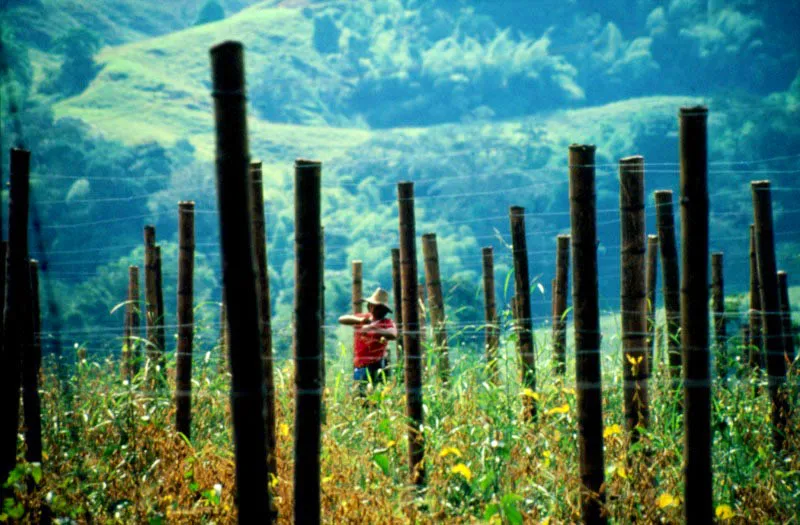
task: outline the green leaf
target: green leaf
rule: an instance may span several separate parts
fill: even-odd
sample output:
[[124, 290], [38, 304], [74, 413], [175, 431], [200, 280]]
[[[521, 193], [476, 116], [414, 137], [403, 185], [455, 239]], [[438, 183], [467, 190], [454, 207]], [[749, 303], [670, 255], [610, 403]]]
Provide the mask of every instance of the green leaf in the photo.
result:
[[385, 453], [377, 453], [372, 456], [372, 460], [378, 465], [384, 474], [388, 476], [390, 472], [389, 460]]
[[507, 273], [504, 285], [504, 296], [506, 296], [507, 298], [509, 285], [512, 276], [514, 275], [514, 270], [512, 269]]
[[500, 506], [496, 503], [492, 503], [487, 505], [485, 509], [484, 516], [484, 520], [488, 521], [492, 517], [500, 512]]
[[7, 513], [10, 518], [17, 520], [23, 517], [25, 513], [24, 507], [21, 502], [17, 502], [14, 506], [7, 510]]
[[192, 481], [191, 483], [190, 481], [189, 487], [192, 492], [197, 492], [199, 489], [199, 484], [196, 482]]
[[30, 468], [31, 475], [35, 483], [38, 484], [40, 483], [43, 475], [42, 470], [41, 463], [36, 462], [31, 464], [31, 470]]
[[515, 494], [507, 494], [502, 497], [501, 502], [503, 513], [507, 520], [514, 525], [521, 525], [523, 522], [523, 517], [521, 513], [517, 508], [517, 502], [522, 501], [522, 497]]

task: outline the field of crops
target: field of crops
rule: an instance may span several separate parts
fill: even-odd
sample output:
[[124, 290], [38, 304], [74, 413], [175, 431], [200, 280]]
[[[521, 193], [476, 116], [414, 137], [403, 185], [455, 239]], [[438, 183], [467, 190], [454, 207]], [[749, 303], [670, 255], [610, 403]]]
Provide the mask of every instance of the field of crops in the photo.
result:
[[[541, 374], [538, 393], [521, 390], [513, 335], [502, 343], [499, 386], [487, 383], [478, 348], [460, 347], [454, 363], [454, 377], [446, 388], [431, 373], [424, 385], [427, 487], [422, 493], [408, 484], [406, 417], [402, 385], [395, 380], [372, 391], [366, 404], [353, 397], [347, 342], [339, 345], [338, 356], [328, 364], [321, 462], [322, 518], [327, 523], [428, 523], [433, 522], [566, 523], [580, 520], [577, 431], [572, 360], [564, 384], [552, 374]], [[230, 374], [219, 372], [218, 348], [198, 348], [193, 399], [193, 442], [174, 432], [174, 406], [170, 390], [148, 391], [141, 377], [126, 385], [115, 359], [98, 356], [81, 359], [69, 383], [74, 410], [70, 414], [49, 366], [45, 368], [42, 390], [44, 451], [43, 466], [21, 463], [11, 478], [16, 487], [16, 499], [5, 501], [3, 520], [37, 522], [45, 516], [83, 523], [230, 523], [236, 520], [229, 398]], [[791, 435], [788, 449], [796, 452], [779, 459], [770, 447], [769, 400], [764, 388], [738, 365], [728, 387], [714, 385], [714, 506], [719, 521], [762, 523], [793, 523], [800, 495], [799, 435]], [[607, 511], [614, 522], [644, 521], [673, 523], [681, 520], [683, 426], [681, 415], [666, 378], [657, 370], [652, 382], [651, 426], [636, 445], [629, 446], [622, 417], [622, 364], [618, 338], [609, 333], [603, 360]], [[293, 365], [288, 361], [275, 363], [279, 475], [271, 481], [280, 523], [292, 522]], [[540, 408], [538, 421], [526, 424], [520, 416], [525, 396], [535, 396]], [[544, 367], [551, 357], [545, 336], [538, 337], [537, 363]], [[796, 414], [790, 428], [799, 428]]]

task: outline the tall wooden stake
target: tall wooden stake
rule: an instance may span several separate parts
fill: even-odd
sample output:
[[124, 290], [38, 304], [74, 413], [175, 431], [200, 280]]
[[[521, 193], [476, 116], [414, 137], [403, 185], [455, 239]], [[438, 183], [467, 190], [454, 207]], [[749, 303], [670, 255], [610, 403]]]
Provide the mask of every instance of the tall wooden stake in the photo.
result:
[[193, 278], [195, 239], [194, 216], [194, 202], [180, 202], [178, 206], [179, 210], [178, 224], [179, 242], [178, 267], [177, 308], [178, 342], [176, 354], [176, 390], [175, 394], [176, 410], [176, 431], [184, 434], [187, 439], [191, 439], [191, 386], [194, 318], [193, 313]]
[[783, 271], [779, 271], [777, 275], [780, 295], [780, 301], [782, 317], [782, 324], [784, 340], [784, 349], [786, 356], [787, 363], [792, 366], [796, 358], [795, 351], [794, 330], [792, 325], [791, 312], [791, 307], [788, 290], [788, 278], [787, 273]]
[[723, 252], [716, 252], [711, 254], [711, 269], [712, 281], [711, 285], [712, 297], [712, 304], [714, 320], [715, 342], [715, 356], [717, 367], [717, 374], [724, 385], [727, 375], [727, 371], [729, 364], [727, 352], [727, 338], [724, 296], [723, 263]]
[[354, 313], [363, 313], [363, 264], [361, 260], [354, 260], [352, 263], [352, 304]]
[[485, 317], [485, 347], [488, 378], [494, 385], [498, 384], [498, 363], [499, 329], [496, 308], [496, 296], [494, 275], [493, 252], [493, 247], [484, 247], [482, 250], [482, 259]]
[[644, 159], [640, 155], [621, 159], [619, 164], [620, 182], [621, 246], [621, 307], [623, 359], [624, 401], [625, 422], [632, 441], [637, 441], [639, 436], [638, 431], [640, 427], [647, 428], [649, 424], [649, 406], [647, 354], [647, 304], [645, 274], [645, 254], [646, 250], [644, 204]]
[[567, 332], [565, 314], [567, 307], [569, 269], [570, 235], [558, 235], [557, 240], [556, 271], [555, 285], [553, 296], [554, 309], [552, 323], [553, 351], [555, 362], [555, 372], [562, 377], [566, 375], [566, 340]]
[[145, 312], [146, 334], [147, 343], [146, 348], [148, 383], [151, 387], [157, 375], [155, 368], [160, 362], [161, 350], [157, 331], [158, 317], [158, 294], [157, 290], [158, 284], [158, 265], [156, 253], [156, 233], [154, 225], [145, 225], [144, 232], [145, 301]]
[[423, 428], [423, 401], [421, 384], [422, 374], [422, 359], [420, 343], [420, 324], [419, 320], [415, 215], [414, 210], [414, 189], [413, 182], [400, 182], [397, 187], [398, 193], [400, 260], [402, 289], [403, 345], [405, 361], [406, 411], [408, 419], [409, 468], [412, 483], [420, 487], [424, 486], [426, 474], [424, 459], [425, 443]]
[[395, 347], [396, 365], [399, 373], [403, 370], [404, 358], [403, 360], [402, 345], [403, 322], [402, 309], [402, 287], [400, 261], [400, 252], [399, 248], [391, 248], [392, 268], [392, 275], [394, 306], [394, 315], [398, 336]]
[[604, 488], [604, 463], [599, 308], [598, 289], [595, 175], [595, 147], [591, 145], [572, 145], [569, 149], [569, 184], [572, 250], [573, 286], [573, 310], [576, 365], [576, 379], [578, 422], [578, 441], [580, 464], [580, 476], [583, 483], [583, 490], [581, 496], [582, 520], [588, 524], [608, 523], [604, 510], [605, 497]]
[[41, 400], [39, 394], [39, 382], [42, 358], [40, 339], [39, 335], [41, 323], [39, 302], [38, 262], [31, 259], [29, 269], [30, 291], [27, 308], [30, 318], [25, 325], [26, 346], [23, 352], [23, 405], [24, 411], [26, 451], [25, 458], [28, 463], [42, 463], [42, 449]]
[[[532, 320], [530, 296], [530, 286], [528, 262], [527, 243], [525, 228], [524, 207], [512, 206], [509, 210], [515, 280], [515, 291], [519, 316], [519, 338], [522, 381], [523, 387], [535, 392], [536, 386], [535, 353], [532, 326]], [[537, 417], [537, 406], [533, 396], [525, 396], [525, 417], [531, 421]]]
[[231, 400], [236, 466], [236, 484], [239, 523], [272, 523], [271, 496], [268, 486], [267, 456], [265, 431], [263, 379], [258, 310], [251, 228], [251, 192], [246, 123], [246, 107], [243, 46], [239, 43], [227, 41], [210, 49], [216, 129], [217, 179], [223, 278], [228, 307], [230, 331], [230, 365], [232, 377]]
[[652, 377], [653, 372], [655, 368], [655, 360], [654, 352], [656, 324], [656, 298], [658, 254], [658, 235], [647, 235], [647, 248], [645, 268], [646, 280], [647, 312], [647, 346], [648, 350], [647, 359], [647, 369], [648, 377]]
[[771, 188], [769, 180], [751, 182], [757, 248], [758, 268], [762, 313], [762, 325], [768, 377], [768, 386], [772, 403], [771, 417], [773, 426], [773, 443], [776, 452], [781, 452], [784, 446], [787, 420], [789, 415], [788, 394], [785, 387], [786, 379], [786, 362], [778, 288], [772, 210]]
[[444, 385], [448, 382], [450, 370], [447, 331], [445, 325], [445, 313], [440, 274], [439, 268], [438, 249], [435, 233], [427, 233], [422, 235], [422, 243], [425, 277], [427, 286], [430, 317], [433, 334], [433, 343], [437, 357], [438, 376]]
[[[27, 340], [26, 327], [30, 319], [30, 313], [27, 308], [30, 291], [28, 253], [28, 219], [30, 151], [15, 148], [11, 151], [10, 162], [9, 216], [9, 234], [7, 258], [7, 272], [4, 316], [4, 333], [0, 367], [0, 479], [4, 482], [16, 465], [17, 437], [20, 415], [20, 392], [23, 354]], [[0, 485], [0, 501], [9, 492]]]
[[765, 369], [763, 332], [762, 328], [761, 301], [761, 288], [760, 284], [757, 257], [757, 245], [755, 225], [751, 223], [750, 228], [750, 250], [749, 254], [750, 274], [750, 296], [749, 325], [749, 365], [755, 371], [759, 371]]
[[320, 199], [321, 163], [307, 160], [297, 160], [295, 164], [295, 335], [295, 399], [294, 502], [294, 523], [318, 524], [321, 520], [320, 504], [321, 401], [323, 385], [321, 380], [319, 361], [324, 358], [321, 336], [321, 216]]
[[673, 210], [673, 192], [668, 190], [655, 191], [658, 236], [661, 255], [663, 296], [665, 309], [667, 349], [669, 369], [673, 389], [677, 390], [679, 386], [679, 379], [681, 375], [682, 359], [678, 332], [680, 327], [681, 314], [679, 268], [676, 244]]
[[681, 275], [681, 343], [683, 351], [683, 388], [685, 404], [684, 426], [685, 442], [684, 450], [685, 474], [684, 496], [685, 500], [684, 516], [687, 523], [713, 523], [711, 457], [712, 449], [709, 333], [709, 287], [708, 279], [709, 257], [708, 242], [709, 220], [709, 206], [707, 182], [707, 109], [703, 107], [681, 108], [679, 137], [681, 225], [682, 266]]
[[[267, 448], [267, 457], [268, 473], [277, 476], [275, 405], [275, 393], [272, 342], [271, 305], [268, 268], [266, 224], [264, 208], [262, 162], [252, 162], [250, 166], [252, 189], [252, 206], [253, 246], [256, 263], [256, 280], [258, 288], [259, 316], [259, 328], [265, 391], [265, 428]], [[323, 367], [321, 373], [324, 378], [324, 360], [319, 363]]]
[[128, 273], [128, 293], [125, 317], [125, 341], [124, 345], [126, 352], [124, 363], [125, 374], [125, 378], [130, 382], [138, 371], [141, 357], [139, 353], [140, 346], [138, 340], [140, 336], [140, 313], [139, 268], [136, 266], [129, 266]]

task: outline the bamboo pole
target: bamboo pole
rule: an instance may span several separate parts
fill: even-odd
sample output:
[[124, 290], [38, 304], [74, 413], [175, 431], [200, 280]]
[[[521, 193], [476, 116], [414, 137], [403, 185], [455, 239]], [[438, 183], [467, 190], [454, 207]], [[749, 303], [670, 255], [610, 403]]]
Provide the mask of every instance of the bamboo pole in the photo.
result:
[[789, 414], [788, 395], [786, 388], [786, 365], [776, 266], [772, 209], [771, 188], [769, 180], [751, 182], [754, 213], [755, 232], [762, 313], [762, 326], [768, 378], [768, 386], [772, 404], [771, 417], [773, 428], [773, 443], [776, 452], [782, 452], [784, 447], [786, 427]]
[[490, 381], [497, 386], [499, 380], [498, 375], [498, 359], [499, 331], [497, 314], [496, 309], [496, 296], [494, 274], [493, 251], [493, 247], [483, 247], [482, 252], [483, 286], [484, 290], [485, 332], [485, 346], [487, 369], [487, 374]]
[[782, 317], [782, 325], [784, 340], [784, 349], [788, 366], [792, 366], [796, 358], [795, 351], [794, 331], [791, 316], [791, 307], [788, 289], [788, 277], [786, 271], [779, 271], [777, 274], [780, 297], [780, 301]]
[[576, 359], [576, 385], [577, 395], [579, 466], [582, 483], [581, 502], [582, 520], [588, 524], [608, 523], [605, 513], [603, 429], [598, 285], [595, 174], [595, 147], [591, 145], [572, 145], [569, 149], [569, 187], [572, 249], [574, 342]]
[[394, 315], [396, 327], [398, 332], [398, 336], [395, 347], [396, 365], [400, 374], [402, 371], [404, 362], [402, 348], [403, 318], [402, 313], [402, 289], [400, 259], [400, 252], [399, 248], [391, 248], [392, 268], [392, 275], [394, 306]]
[[729, 363], [727, 349], [727, 338], [724, 293], [723, 266], [723, 252], [716, 252], [711, 254], [711, 268], [712, 282], [711, 286], [714, 317], [715, 347], [715, 355], [717, 367], [717, 373], [723, 385], [725, 384]]
[[252, 242], [250, 205], [251, 193], [246, 123], [246, 107], [243, 46], [239, 43], [227, 41], [210, 49], [216, 132], [218, 206], [219, 210], [223, 279], [228, 308], [230, 331], [230, 365], [232, 378], [231, 401], [236, 467], [236, 486], [239, 523], [269, 523], [273, 521], [270, 489], [268, 485], [262, 362], [260, 350], [258, 307]]
[[126, 353], [123, 364], [125, 379], [130, 383], [137, 372], [140, 360], [139, 351], [140, 346], [137, 340], [140, 336], [139, 287], [139, 268], [136, 266], [129, 266], [128, 271], [128, 293], [125, 314], [125, 341], [124, 346]]
[[439, 378], [443, 384], [447, 384], [450, 372], [449, 353], [447, 335], [445, 324], [446, 319], [439, 267], [438, 248], [435, 233], [427, 233], [422, 235], [422, 243], [425, 278], [427, 286], [428, 301], [433, 338], [434, 351], [437, 358], [437, 366]]
[[765, 369], [764, 352], [764, 347], [761, 309], [761, 295], [757, 257], [757, 239], [755, 225], [751, 223], [750, 228], [750, 250], [749, 254], [750, 274], [750, 299], [749, 322], [749, 364], [752, 369], [757, 372]]
[[[262, 162], [252, 162], [250, 166], [250, 170], [252, 189], [251, 209], [252, 221], [253, 246], [255, 257], [256, 269], [256, 280], [258, 288], [259, 318], [259, 328], [265, 392], [265, 428], [267, 448], [267, 462], [269, 474], [277, 477], [275, 405], [275, 394], [272, 343], [271, 305], [268, 266], [266, 223], [264, 209]], [[320, 374], [324, 377], [324, 367]], [[319, 365], [324, 366], [324, 359]]]
[[352, 304], [354, 313], [363, 313], [363, 264], [361, 260], [354, 260], [352, 263]]
[[[528, 266], [527, 242], [525, 230], [524, 207], [512, 206], [509, 212], [515, 280], [515, 293], [517, 297], [517, 306], [519, 317], [519, 347], [521, 362], [521, 379], [523, 387], [536, 392], [535, 352], [532, 325], [530, 294], [530, 284]], [[525, 404], [525, 419], [534, 420], [537, 415], [537, 408], [534, 396], [524, 396]]]
[[680, 109], [679, 149], [680, 153], [680, 207], [682, 229], [681, 234], [682, 257], [681, 286], [681, 344], [683, 352], [683, 392], [685, 403], [684, 428], [685, 441], [684, 452], [685, 473], [684, 498], [684, 516], [687, 523], [712, 523], [713, 517], [711, 457], [712, 452], [709, 329], [709, 285], [708, 281], [709, 253], [708, 247], [709, 207], [707, 180], [707, 109], [703, 107], [689, 107]]
[[620, 188], [621, 240], [621, 263], [620, 267], [621, 289], [621, 317], [623, 354], [624, 408], [626, 427], [633, 442], [638, 441], [640, 428], [649, 428], [649, 404], [647, 354], [647, 304], [645, 270], [645, 256], [646, 250], [644, 204], [644, 159], [640, 155], [621, 159], [619, 163]]
[[193, 313], [193, 279], [195, 238], [194, 215], [194, 202], [180, 202], [178, 206], [179, 210], [178, 224], [179, 242], [178, 267], [177, 308], [178, 341], [176, 355], [176, 390], [175, 394], [176, 410], [176, 431], [182, 433], [187, 439], [191, 439], [191, 386], [194, 318]]
[[647, 369], [648, 377], [652, 377], [655, 363], [654, 348], [656, 336], [656, 296], [658, 256], [658, 235], [647, 235], [647, 248], [645, 268], [646, 280], [647, 312], [647, 347], [648, 351], [647, 358]]
[[552, 321], [553, 325], [553, 351], [555, 362], [555, 370], [558, 375], [564, 377], [566, 373], [566, 340], [567, 332], [565, 314], [567, 307], [569, 270], [570, 240], [570, 235], [558, 235], [557, 240], [556, 274], [553, 298], [554, 308]]
[[25, 347], [23, 351], [23, 375], [22, 379], [26, 453], [25, 458], [28, 463], [42, 463], [42, 447], [41, 401], [39, 393], [39, 382], [42, 358], [39, 334], [41, 323], [40, 319], [38, 265], [37, 261], [31, 260], [29, 264], [29, 281], [30, 285], [28, 299], [27, 310], [30, 315], [29, 320], [24, 323], [25, 337]]
[[678, 333], [680, 326], [681, 314], [679, 269], [675, 235], [675, 229], [673, 211], [673, 192], [668, 190], [655, 191], [655, 198], [657, 218], [657, 227], [661, 257], [663, 294], [666, 320], [665, 333], [669, 369], [673, 390], [677, 391], [681, 374], [682, 358]]
[[[24, 328], [30, 318], [27, 308], [30, 291], [28, 253], [28, 218], [30, 151], [13, 148], [10, 155], [9, 224], [9, 237], [7, 251], [7, 273], [4, 316], [4, 333], [0, 367], [0, 480], [6, 480], [16, 464], [17, 440], [20, 415], [20, 394], [22, 367], [22, 359], [27, 336]], [[0, 485], [0, 501], [9, 492]]]
[[158, 322], [157, 275], [156, 238], [155, 225], [144, 225], [144, 232], [145, 304], [146, 339], [147, 373], [148, 384], [152, 386], [155, 373], [153, 369], [159, 362], [160, 349], [156, 326]]
[[319, 524], [321, 520], [320, 494], [321, 402], [323, 386], [320, 375], [320, 361], [324, 358], [320, 315], [321, 307], [321, 224], [320, 201], [321, 163], [307, 160], [297, 160], [295, 164], [295, 334], [295, 388], [294, 519], [295, 523]]
[[414, 210], [414, 182], [400, 182], [397, 188], [398, 196], [400, 259], [402, 290], [403, 346], [405, 361], [406, 413], [408, 419], [409, 469], [412, 483], [421, 488], [425, 485], [426, 470], [424, 461], [425, 445], [425, 437], [423, 431], [423, 401], [421, 385], [422, 375], [422, 360], [420, 340], [420, 322], [418, 293], [415, 215]]

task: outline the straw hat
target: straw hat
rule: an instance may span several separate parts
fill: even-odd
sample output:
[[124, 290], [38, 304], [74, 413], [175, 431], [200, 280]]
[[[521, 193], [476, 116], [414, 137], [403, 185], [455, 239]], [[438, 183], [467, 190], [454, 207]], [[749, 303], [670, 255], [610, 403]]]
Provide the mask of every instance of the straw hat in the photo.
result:
[[379, 287], [375, 291], [372, 295], [364, 300], [367, 303], [374, 305], [379, 305], [384, 307], [390, 312], [392, 311], [388, 303], [389, 297], [389, 293], [385, 290]]

